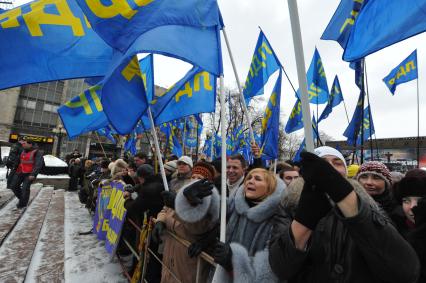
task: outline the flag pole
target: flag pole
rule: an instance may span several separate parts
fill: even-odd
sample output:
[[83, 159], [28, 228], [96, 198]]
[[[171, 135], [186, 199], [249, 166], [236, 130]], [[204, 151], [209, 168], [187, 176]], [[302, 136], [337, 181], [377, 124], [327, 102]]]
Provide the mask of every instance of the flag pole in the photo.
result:
[[368, 101], [369, 111], [368, 116], [369, 114], [369, 124], [370, 142], [370, 158], [372, 162], [374, 160], [373, 147], [373, 140], [372, 129], [371, 125], [372, 123], [371, 106], [369, 96], [370, 95], [368, 85], [368, 80], [366, 63], [364, 60], [365, 73], [364, 71], [366, 85], [367, 101]]
[[299, 86], [301, 93], [300, 97], [301, 101], [303, 120], [304, 127], [306, 148], [308, 152], [313, 152], [314, 148], [312, 126], [311, 118], [310, 113], [310, 108], [308, 98], [306, 73], [302, 40], [298, 13], [298, 9], [296, 0], [288, 0], [288, 5], [290, 17], [292, 31], [294, 52], [295, 52]]
[[220, 116], [221, 122], [221, 137], [222, 141], [221, 148], [221, 202], [220, 225], [220, 241], [224, 243], [226, 238], [226, 216], [227, 200], [226, 198], [227, 194], [226, 189], [227, 191], [226, 184], [226, 126], [225, 97], [224, 82], [224, 78], [223, 74], [219, 77], [220, 83], [220, 96], [221, 118]]
[[157, 134], [155, 128], [154, 122], [152, 114], [151, 109], [149, 106], [147, 111], [150, 120], [151, 128], [151, 133], [153, 137], [156, 153], [157, 159], [158, 157], [158, 162], [160, 166], [160, 171], [162, 178], [165, 191], [169, 191], [169, 189], [165, 172], [164, 166], [161, 155], [158, 139]]
[[239, 92], [241, 99], [245, 117], [248, 124], [249, 132], [250, 132], [251, 142], [254, 143], [255, 141], [253, 129], [251, 124], [251, 120], [249, 116], [248, 110], [245, 99], [244, 98], [242, 89], [241, 85], [237, 71], [233, 56], [228, 38], [226, 32], [225, 27], [223, 27], [222, 32], [223, 33], [228, 52], [231, 62], [233, 68], [234, 76], [235, 76]]
[[97, 132], [95, 131], [94, 131], [99, 143], [103, 153], [106, 159], [107, 158], [108, 158], [105, 151], [99, 136]]
[[420, 124], [419, 109], [419, 78], [417, 78], [417, 168], [420, 168], [420, 127], [419, 122]]
[[345, 112], [347, 119], [349, 125], [350, 122], [347, 109], [346, 105], [345, 100], [343, 100], [344, 110], [345, 108]]

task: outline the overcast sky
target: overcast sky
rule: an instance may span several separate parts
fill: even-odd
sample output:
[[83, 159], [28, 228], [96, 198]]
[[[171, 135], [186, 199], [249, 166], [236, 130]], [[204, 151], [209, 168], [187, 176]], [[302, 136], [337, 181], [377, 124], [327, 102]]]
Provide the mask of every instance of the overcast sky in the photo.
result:
[[[426, 81], [424, 77], [426, 70], [425, 60], [426, 50], [424, 46], [426, 42], [426, 37], [424, 33], [375, 53], [366, 58], [368, 85], [373, 119], [377, 138], [417, 136], [417, 110], [416, 102], [417, 84], [415, 80], [399, 86], [393, 97], [382, 80], [390, 71], [417, 48], [418, 53], [420, 104], [420, 135], [426, 135], [426, 122], [422, 122], [426, 114], [426, 98], [423, 94], [426, 90]], [[259, 32], [258, 25], [262, 28], [289, 76], [296, 88], [298, 83], [287, 0], [218, 0], [234, 56], [241, 82], [245, 81]], [[309, 66], [315, 46], [319, 49], [330, 89], [335, 75], [338, 75], [349, 115], [351, 119], [359, 92], [354, 82], [354, 72], [349, 68], [348, 63], [341, 60], [343, 51], [336, 42], [319, 40], [322, 34], [340, 1], [336, 0], [319, 1], [315, 0], [298, 1], [306, 68]], [[189, 68], [189, 64], [177, 62], [173, 59], [155, 57], [155, 74], [156, 84], [167, 87], [182, 77]], [[339, 104], [327, 119], [321, 122], [319, 129], [336, 139], [344, 139], [342, 135], [348, 124], [343, 104]], [[295, 102], [294, 93], [287, 80], [283, 78], [281, 105], [281, 111], [286, 115], [285, 122]], [[232, 88], [237, 88], [224, 40], [222, 44], [225, 78], [225, 86]], [[269, 98], [276, 76], [275, 74], [270, 80], [265, 90], [265, 101]], [[19, 5], [30, 1], [21, 0], [14, 2]], [[311, 103], [310, 107], [316, 110], [316, 106]], [[320, 114], [325, 105], [320, 105]], [[296, 133], [302, 134], [302, 129]]]

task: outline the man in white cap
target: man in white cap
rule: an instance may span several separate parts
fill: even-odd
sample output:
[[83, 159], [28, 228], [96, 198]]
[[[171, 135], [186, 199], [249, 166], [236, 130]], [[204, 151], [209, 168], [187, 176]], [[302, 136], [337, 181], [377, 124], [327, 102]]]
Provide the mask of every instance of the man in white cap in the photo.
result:
[[170, 183], [170, 190], [174, 192], [176, 192], [182, 187], [187, 184], [191, 181], [191, 176], [192, 172], [193, 162], [191, 158], [187, 156], [182, 156], [178, 159], [177, 164], [177, 174], [176, 178], [173, 178]]
[[343, 177], [347, 177], [347, 167], [346, 162], [342, 154], [337, 150], [331, 147], [327, 146], [322, 146], [315, 149], [314, 152], [316, 155], [324, 159], [334, 167], [334, 169], [338, 171]]

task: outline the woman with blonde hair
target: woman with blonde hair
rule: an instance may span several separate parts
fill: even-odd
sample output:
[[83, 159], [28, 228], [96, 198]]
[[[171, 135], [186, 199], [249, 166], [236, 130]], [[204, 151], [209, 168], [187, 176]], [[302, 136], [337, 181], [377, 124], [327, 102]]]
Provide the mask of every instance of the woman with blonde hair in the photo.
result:
[[[216, 282], [278, 282], [269, 265], [268, 258], [268, 243], [271, 233], [273, 216], [283, 194], [285, 186], [282, 180], [276, 178], [273, 173], [261, 168], [255, 168], [248, 173], [243, 183], [227, 201], [227, 222], [225, 243], [217, 242], [214, 248], [213, 257], [219, 265], [214, 275]], [[207, 219], [215, 223], [219, 223], [220, 198], [219, 193], [210, 182], [202, 180], [181, 189], [176, 198], [176, 212], [180, 219], [188, 223], [196, 223]]]

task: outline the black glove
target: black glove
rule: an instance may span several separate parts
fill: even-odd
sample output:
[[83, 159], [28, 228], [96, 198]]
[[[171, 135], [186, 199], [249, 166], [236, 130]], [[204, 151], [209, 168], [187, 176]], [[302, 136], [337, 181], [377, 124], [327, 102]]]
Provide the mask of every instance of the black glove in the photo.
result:
[[297, 221], [309, 229], [314, 230], [320, 219], [324, 217], [331, 210], [331, 206], [329, 201], [326, 196], [323, 192], [318, 190], [314, 190], [313, 186], [305, 182], [299, 201], [296, 211], [295, 218], [296, 222]]
[[334, 169], [332, 165], [323, 159], [312, 153], [308, 152], [301, 152], [301, 168], [300, 172], [305, 182], [316, 187], [322, 191], [328, 194], [333, 201], [337, 203], [343, 199], [349, 194], [353, 191], [353, 187], [339, 172]]
[[176, 193], [171, 191], [165, 191], [161, 192], [162, 197], [165, 205], [166, 206], [170, 208], [175, 209], [175, 203]]
[[416, 227], [418, 227], [426, 223], [426, 198], [423, 197], [423, 198], [419, 200], [417, 206], [413, 207], [412, 210], [412, 211], [414, 215], [415, 223]]
[[191, 205], [193, 206], [197, 206], [198, 204], [202, 204], [202, 199], [212, 194], [212, 190], [214, 186], [213, 183], [212, 183], [205, 179], [203, 179], [192, 184], [186, 188], [184, 189], [183, 194]]
[[191, 244], [188, 248], [188, 256], [192, 258], [197, 256], [207, 249], [212, 246], [214, 246], [217, 241], [217, 237], [219, 233], [219, 225], [217, 225], [211, 230], [203, 234], [201, 238], [195, 242]]
[[151, 237], [152, 241], [156, 243], [160, 243], [161, 239], [161, 237], [164, 233], [166, 229], [166, 225], [165, 223], [161, 221], [157, 221], [154, 226], [153, 230], [152, 231]]
[[229, 272], [233, 270], [232, 263], [232, 250], [229, 244], [226, 244], [221, 242], [217, 242], [214, 249], [213, 253], [213, 257], [215, 262], [220, 265], [226, 270]]

